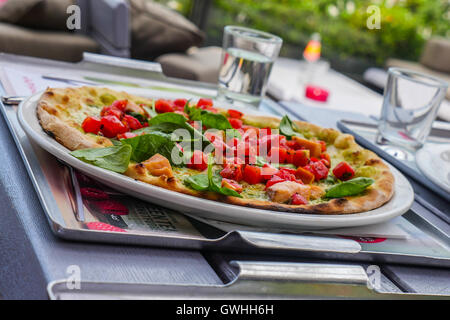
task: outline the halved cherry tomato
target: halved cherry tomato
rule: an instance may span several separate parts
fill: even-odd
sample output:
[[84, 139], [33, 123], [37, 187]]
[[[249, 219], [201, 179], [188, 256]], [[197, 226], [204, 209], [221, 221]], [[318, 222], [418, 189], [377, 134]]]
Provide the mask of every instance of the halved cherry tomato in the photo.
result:
[[243, 113], [237, 110], [231, 109], [229, 109], [228, 112], [229, 117], [232, 118], [240, 119], [243, 115]]
[[237, 164], [232, 163], [228, 164], [225, 164], [224, 168], [220, 173], [220, 175], [224, 178], [230, 179], [240, 182], [243, 178], [243, 165], [241, 164]]
[[286, 149], [286, 163], [288, 163], [293, 164], [294, 160], [295, 150], [291, 149]]
[[125, 114], [123, 118], [123, 119], [128, 125], [131, 130], [136, 130], [142, 128], [143, 126], [139, 121], [139, 120], [130, 115]]
[[276, 168], [268, 164], [264, 164], [264, 165], [261, 170], [261, 175], [264, 180], [268, 180], [270, 179], [280, 171]]
[[312, 162], [308, 165], [304, 167], [306, 169], [312, 173], [314, 174], [316, 182], [327, 177], [328, 175], [329, 170], [325, 165], [323, 162], [319, 161], [315, 162]]
[[355, 174], [355, 173], [354, 169], [346, 162], [345, 161], [341, 162], [334, 168], [332, 172], [333, 172], [334, 176], [340, 180], [341, 180], [345, 181], [353, 178]]
[[91, 133], [96, 134], [100, 131], [101, 125], [101, 120], [97, 117], [88, 117], [83, 121], [82, 125], [82, 129], [87, 133]]
[[119, 134], [124, 133], [128, 131], [128, 127], [119, 120], [116, 116], [110, 115], [106, 115], [101, 118], [101, 131], [104, 136], [110, 138], [112, 138]]
[[174, 110], [173, 106], [172, 105], [169, 101], [162, 99], [158, 99], [160, 100], [156, 100], [155, 105], [155, 109], [157, 113], [162, 113], [173, 112]]
[[239, 129], [241, 128], [243, 123], [242, 122], [241, 120], [233, 118], [229, 118], [231, 119], [228, 119], [231, 125], [234, 129]]
[[238, 184], [236, 181], [225, 178], [224, 179], [223, 177], [221, 186], [224, 187], [228, 188], [237, 192], [240, 193], [244, 190], [243, 189], [242, 185]]
[[309, 150], [295, 150], [294, 153], [292, 164], [293, 164], [297, 167], [301, 167], [307, 165], [309, 160], [308, 158], [309, 154]]
[[274, 163], [285, 163], [287, 158], [287, 149], [282, 147], [272, 147], [269, 152], [268, 155], [269, 162]]
[[308, 201], [301, 195], [297, 193], [296, 193], [292, 196], [291, 200], [291, 204], [294, 205], [303, 205], [308, 203]]
[[261, 168], [256, 166], [250, 165], [245, 165], [244, 171], [243, 178], [247, 183], [252, 184], [257, 184], [262, 182], [261, 169]]
[[130, 132], [126, 132], [122, 134], [118, 134], [117, 137], [117, 139], [127, 139], [136, 137], [138, 135], [135, 133]]
[[173, 101], [174, 106], [178, 107], [179, 108], [184, 108], [188, 101], [187, 99], [177, 99]]
[[189, 168], [198, 170], [203, 171], [208, 167], [207, 158], [205, 154], [201, 151], [199, 150], [195, 150], [191, 158], [186, 165]]
[[271, 179], [267, 181], [265, 189], [266, 189], [275, 184], [278, 183], [286, 181], [288, 181], [276, 175], [274, 175]]
[[128, 100], [118, 100], [114, 101], [111, 105], [113, 107], [118, 109], [123, 112], [124, 112], [126, 107], [128, 103]]
[[197, 103], [197, 107], [212, 107], [213, 105], [213, 101], [210, 99], [204, 98], [200, 98]]
[[100, 115], [103, 116], [111, 115], [116, 117], [121, 120], [124, 114], [122, 111], [117, 108], [113, 106], [105, 106], [101, 111]]

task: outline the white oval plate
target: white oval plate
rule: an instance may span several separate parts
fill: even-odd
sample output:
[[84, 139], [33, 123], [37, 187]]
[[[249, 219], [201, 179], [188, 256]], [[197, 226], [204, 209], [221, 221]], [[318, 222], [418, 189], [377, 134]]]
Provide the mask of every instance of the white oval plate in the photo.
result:
[[424, 147], [417, 151], [415, 157], [417, 165], [424, 175], [433, 182], [444, 190], [450, 194], [450, 144], [426, 144]]
[[144, 200], [179, 211], [206, 218], [248, 225], [279, 228], [295, 230], [318, 229], [359, 226], [379, 223], [389, 220], [406, 212], [412, 204], [414, 199], [414, 192], [409, 182], [399, 171], [392, 167], [390, 167], [395, 177], [395, 193], [393, 197], [388, 203], [377, 209], [362, 213], [343, 215], [330, 215], [298, 214], [250, 208], [223, 203], [199, 198], [168, 190], [138, 181], [121, 174], [110, 171], [85, 163], [69, 154], [69, 150], [45, 133], [40, 126], [36, 114], [36, 105], [42, 93], [30, 97], [20, 104], [18, 112], [18, 119], [27, 136], [48, 152], [68, 164], [86, 174], [120, 191]]

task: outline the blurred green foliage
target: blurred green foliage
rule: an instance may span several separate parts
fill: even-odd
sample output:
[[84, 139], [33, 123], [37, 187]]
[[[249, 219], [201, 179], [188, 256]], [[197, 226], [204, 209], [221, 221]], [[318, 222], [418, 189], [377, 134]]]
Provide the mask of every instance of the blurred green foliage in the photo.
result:
[[[208, 19], [208, 27], [206, 31], [209, 37], [213, 39], [221, 39], [224, 25], [241, 25], [267, 31], [281, 36], [284, 41], [282, 55], [301, 57], [301, 52], [314, 32], [320, 33], [322, 40], [322, 56], [343, 59], [351, 57], [361, 58], [377, 65], [383, 65], [386, 59], [390, 57], [395, 57], [408, 60], [418, 60], [425, 41], [431, 36], [436, 35], [450, 37], [450, 1], [445, 0], [295, 0], [215, 0], [213, 8]], [[367, 29], [367, 20], [373, 12], [368, 13], [367, 8], [373, 4], [379, 7], [381, 15], [381, 29]]]

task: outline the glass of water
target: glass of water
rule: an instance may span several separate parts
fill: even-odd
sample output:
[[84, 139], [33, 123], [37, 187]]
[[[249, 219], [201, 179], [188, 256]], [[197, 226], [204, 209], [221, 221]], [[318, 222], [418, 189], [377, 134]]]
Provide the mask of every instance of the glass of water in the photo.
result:
[[423, 146], [429, 134], [441, 103], [445, 95], [448, 86], [445, 82], [430, 76], [409, 70], [397, 68], [390, 68], [388, 71], [388, 79], [385, 88], [383, 105], [380, 120], [378, 126], [378, 131], [379, 137], [383, 138], [392, 144], [415, 150]]
[[222, 63], [220, 70], [218, 82], [218, 99], [234, 103], [246, 105], [251, 105], [257, 107], [265, 93], [268, 78], [274, 61], [278, 56], [282, 43], [282, 38], [268, 33], [243, 27], [233, 26], [226, 26], [224, 29]]

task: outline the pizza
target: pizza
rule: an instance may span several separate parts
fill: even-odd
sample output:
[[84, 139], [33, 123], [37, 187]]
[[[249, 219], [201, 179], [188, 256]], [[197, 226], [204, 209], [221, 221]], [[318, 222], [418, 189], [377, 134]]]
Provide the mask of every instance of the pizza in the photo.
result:
[[285, 212], [309, 214], [348, 214], [368, 211], [381, 206], [392, 198], [394, 191], [394, 178], [388, 166], [374, 153], [359, 146], [351, 135], [302, 121], [294, 121], [285, 115], [283, 118], [246, 114], [238, 110], [218, 108], [211, 99], [188, 100], [184, 99], [151, 99], [99, 87], [48, 88], [40, 98], [37, 105], [37, 116], [44, 131], [69, 150], [72, 156], [90, 164], [125, 175], [141, 183], [145, 183], [200, 198], [242, 206]]

